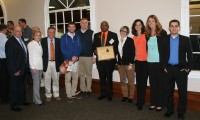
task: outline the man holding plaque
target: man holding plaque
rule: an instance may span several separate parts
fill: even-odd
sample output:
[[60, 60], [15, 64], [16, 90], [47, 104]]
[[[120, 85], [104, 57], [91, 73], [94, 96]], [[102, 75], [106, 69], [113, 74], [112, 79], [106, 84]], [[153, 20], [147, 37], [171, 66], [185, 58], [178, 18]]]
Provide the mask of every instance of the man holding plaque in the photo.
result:
[[99, 74], [100, 82], [100, 95], [98, 98], [98, 100], [102, 100], [106, 98], [107, 98], [107, 101], [112, 101], [112, 97], [113, 95], [112, 91], [113, 83], [112, 84], [113, 73], [116, 61], [115, 57], [117, 52], [118, 40], [117, 34], [110, 31], [109, 30], [109, 25], [107, 21], [102, 21], [101, 24], [100, 29], [101, 27], [101, 32], [95, 34], [94, 36], [93, 49], [96, 56], [97, 54], [97, 61], [96, 63]]

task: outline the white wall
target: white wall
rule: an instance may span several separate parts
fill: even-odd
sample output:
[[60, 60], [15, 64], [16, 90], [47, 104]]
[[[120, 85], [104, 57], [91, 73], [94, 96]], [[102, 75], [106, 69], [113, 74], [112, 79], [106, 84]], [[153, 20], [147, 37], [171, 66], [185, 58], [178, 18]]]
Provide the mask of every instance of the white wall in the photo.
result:
[[165, 30], [167, 31], [169, 21], [172, 19], [176, 19], [180, 20], [181, 16], [181, 0], [166, 0], [168, 1], [162, 0], [123, 0], [123, 2], [119, 0], [95, 0], [93, 4], [95, 4], [94, 10], [95, 8], [94, 20], [96, 24], [94, 27], [95, 32], [100, 30], [100, 25], [101, 21], [105, 20], [109, 22], [110, 26], [110, 30], [118, 33], [121, 26], [126, 25], [130, 27], [131, 27], [134, 20], [138, 18], [142, 19], [145, 24], [146, 20], [149, 15], [154, 14], [158, 17]]
[[[130, 27], [135, 19], [139, 18], [146, 22], [147, 17], [151, 14], [155, 14], [159, 19], [165, 30], [167, 31], [169, 21], [172, 19], [177, 19], [181, 21], [183, 29], [183, 33], [189, 34], [187, 26], [187, 22], [183, 21], [183, 19], [189, 19], [189, 15], [187, 18], [187, 9], [189, 9], [185, 1], [190, 1], [188, 0], [132, 0], [123, 0], [123, 2], [120, 0], [90, 0], [91, 6], [91, 19], [92, 29], [96, 32], [100, 31], [100, 25], [101, 21], [105, 20], [109, 22], [111, 31], [118, 33], [121, 26], [126, 25]], [[8, 20], [13, 20], [18, 25], [18, 18], [24, 18], [27, 20], [27, 24], [31, 27], [36, 26], [40, 27], [44, 35], [45, 33], [46, 20], [45, 17], [49, 15], [47, 12], [48, 8], [44, 8], [46, 2], [48, 6], [48, 0], [0, 0], [5, 6], [5, 12]], [[188, 89], [190, 91], [196, 91], [200, 92], [200, 86], [199, 88], [200, 82], [199, 71], [192, 71], [190, 75], [189, 74]], [[93, 78], [99, 79], [98, 74], [95, 64], [93, 67]], [[119, 82], [119, 77], [118, 72], [114, 72], [114, 80]], [[183, 11], [184, 7], [186, 11]], [[186, 16], [182, 15], [185, 14]]]
[[7, 18], [7, 20], [11, 20], [16, 24], [18, 24], [18, 19], [21, 18], [25, 18], [27, 22], [27, 23], [30, 27], [37, 26], [41, 29], [41, 30], [44, 35], [45, 28], [44, 9], [45, 0], [1, 0], [1, 1], [5, 6]]

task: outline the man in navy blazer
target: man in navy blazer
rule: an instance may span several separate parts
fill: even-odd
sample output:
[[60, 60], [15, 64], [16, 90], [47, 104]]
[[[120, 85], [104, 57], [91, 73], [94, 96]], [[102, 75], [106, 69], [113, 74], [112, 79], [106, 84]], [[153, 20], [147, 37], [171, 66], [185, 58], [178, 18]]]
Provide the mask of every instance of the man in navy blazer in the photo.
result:
[[[59, 92], [59, 68], [61, 64], [63, 61], [62, 55], [60, 47], [60, 39], [56, 38], [55, 35], [56, 29], [53, 27], [49, 27], [47, 31], [48, 36], [44, 38], [41, 40], [41, 44], [43, 49], [43, 69], [45, 81], [45, 91], [46, 101], [49, 102], [51, 101], [51, 97], [53, 96], [57, 101], [60, 101], [61, 100]], [[52, 84], [53, 94], [52, 94], [51, 90], [51, 78], [53, 83]], [[53, 48], [51, 50], [51, 44]], [[52, 54], [54, 55], [52, 59]]]
[[112, 91], [113, 83], [112, 81], [113, 77], [113, 73], [116, 62], [116, 59], [105, 60], [101, 61], [98, 60], [98, 57], [96, 49], [97, 47], [108, 46], [113, 46], [114, 50], [115, 57], [118, 50], [118, 39], [117, 34], [112, 32], [107, 29], [109, 29], [109, 25], [107, 21], [103, 21], [102, 23], [101, 21], [101, 32], [97, 33], [94, 35], [93, 50], [97, 57], [96, 63], [99, 74], [100, 82], [100, 97], [99, 95], [98, 100], [102, 100], [106, 98], [106, 96], [108, 101], [112, 101], [112, 97], [113, 93]]
[[25, 98], [24, 92], [25, 94], [25, 83], [24, 79], [25, 67], [27, 63], [27, 60], [28, 52], [24, 42], [23, 43], [22, 36], [22, 28], [18, 25], [14, 27], [14, 36], [11, 37], [6, 43], [5, 49], [7, 60], [9, 74], [10, 80], [10, 98], [11, 110], [18, 112], [22, 110], [19, 106], [20, 105], [28, 105], [30, 104], [26, 102], [24, 96]]
[[193, 64], [193, 58], [191, 44], [189, 38], [185, 36], [183, 36], [179, 34], [180, 24], [178, 20], [171, 20], [169, 24], [169, 28], [170, 34], [164, 39], [163, 44], [163, 50], [161, 62], [163, 65], [163, 70], [165, 73], [166, 79], [165, 77], [166, 85], [166, 89], [167, 111], [164, 115], [164, 117], [170, 117], [174, 112], [174, 106], [173, 99], [175, 83], [176, 82], [178, 89], [179, 97], [177, 113], [178, 111], [178, 118], [179, 120], [183, 120], [184, 119], [184, 115], [186, 111], [187, 103], [187, 87], [188, 75], [192, 68]]

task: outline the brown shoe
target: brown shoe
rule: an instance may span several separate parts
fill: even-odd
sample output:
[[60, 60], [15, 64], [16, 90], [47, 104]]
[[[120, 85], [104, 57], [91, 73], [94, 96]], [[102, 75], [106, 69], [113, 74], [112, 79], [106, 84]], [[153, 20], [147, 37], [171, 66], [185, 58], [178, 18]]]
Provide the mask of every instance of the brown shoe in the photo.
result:
[[46, 97], [46, 102], [50, 102], [51, 101], [51, 97]]
[[60, 98], [59, 96], [54, 98], [58, 101], [62, 100], [61, 99], [61, 97]]

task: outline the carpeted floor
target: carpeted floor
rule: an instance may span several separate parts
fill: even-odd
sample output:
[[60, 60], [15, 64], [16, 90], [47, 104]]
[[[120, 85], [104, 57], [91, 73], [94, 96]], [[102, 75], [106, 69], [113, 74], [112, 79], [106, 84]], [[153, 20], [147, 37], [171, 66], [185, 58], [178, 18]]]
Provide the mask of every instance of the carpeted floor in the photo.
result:
[[[116, 99], [116, 98], [111, 102], [107, 102], [106, 100], [100, 101], [96, 100], [97, 96], [93, 94], [89, 97], [85, 97], [79, 100], [75, 100], [73, 103], [69, 103], [66, 101], [65, 90], [61, 88], [61, 92], [60, 90], [62, 100], [61, 101], [57, 101], [54, 99], [50, 102], [42, 106], [39, 106], [32, 104], [29, 106], [20, 106], [23, 110], [20, 112], [14, 112], [10, 110], [9, 104], [1, 104], [0, 107], [0, 120], [176, 120], [177, 118], [177, 113], [176, 113], [169, 119], [164, 118], [163, 115], [164, 114], [166, 110], [160, 111], [162, 112], [152, 111], [148, 110], [149, 104], [145, 105], [142, 111], [137, 110], [135, 105], [133, 104], [124, 104], [120, 103], [120, 99]], [[185, 116], [185, 120], [200, 120], [200, 112], [188, 111], [187, 112]], [[32, 100], [32, 88], [30, 87], [27, 92], [28, 96], [28, 101], [31, 102]], [[41, 91], [41, 95], [43, 99], [44, 101], [45, 99], [44, 92], [44, 88], [42, 88]]]

